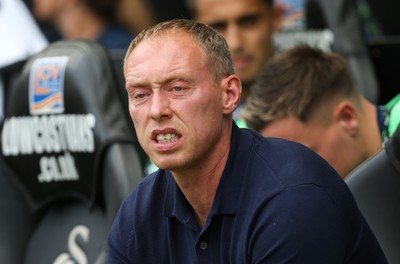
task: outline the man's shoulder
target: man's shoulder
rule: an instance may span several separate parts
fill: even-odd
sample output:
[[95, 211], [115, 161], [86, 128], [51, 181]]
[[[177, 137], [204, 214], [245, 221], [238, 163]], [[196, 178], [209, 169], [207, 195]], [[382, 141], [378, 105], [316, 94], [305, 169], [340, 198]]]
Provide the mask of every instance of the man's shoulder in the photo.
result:
[[172, 177], [169, 171], [161, 170], [162, 169], [158, 169], [146, 176], [138, 185], [136, 189], [137, 192], [149, 192], [153, 190], [153, 189], [157, 189], [159, 192], [159, 189], [164, 189], [169, 179], [169, 177]]
[[253, 134], [253, 146], [252, 146], [254, 153], [264, 159], [272, 159], [278, 167], [281, 163], [286, 164], [290, 160], [302, 160], [304, 159], [321, 160], [321, 157], [315, 152], [309, 148], [302, 144], [294, 141], [287, 140], [282, 138], [274, 137], [265, 137], [258, 133], [248, 129], [244, 129]]
[[140, 211], [144, 212], [143, 210], [147, 208], [148, 204], [155, 200], [162, 199], [164, 195], [166, 188], [168, 178], [165, 171], [161, 170], [158, 170], [146, 176], [130, 193], [126, 198], [123, 203], [125, 207]]
[[327, 185], [323, 181], [340, 178], [336, 171], [319, 155], [309, 148], [297, 142], [287, 140], [279, 138], [267, 138], [251, 130], [254, 136], [249, 158], [249, 174], [258, 175], [262, 178], [268, 177], [273, 179], [281, 184], [283, 188], [288, 186], [307, 183], [321, 185]]

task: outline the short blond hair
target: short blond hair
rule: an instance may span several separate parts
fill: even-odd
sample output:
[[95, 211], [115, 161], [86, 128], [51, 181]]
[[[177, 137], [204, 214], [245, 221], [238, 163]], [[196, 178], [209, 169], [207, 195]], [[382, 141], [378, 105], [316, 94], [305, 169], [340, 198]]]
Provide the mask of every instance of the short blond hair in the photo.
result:
[[297, 118], [303, 122], [307, 122], [313, 114], [318, 114], [319, 107], [336, 98], [345, 98], [351, 100], [356, 106], [360, 105], [361, 95], [354, 84], [345, 59], [338, 54], [331, 52], [325, 52], [319, 49], [304, 45], [300, 45], [276, 55], [268, 61], [262, 73], [252, 86], [250, 94], [246, 101], [245, 105], [242, 112], [242, 116], [249, 128], [260, 131], [270, 123], [275, 120], [285, 117], [292, 116]]
[[125, 56], [124, 64], [131, 53], [140, 42], [153, 37], [168, 33], [185, 32], [191, 35], [203, 50], [208, 60], [208, 65], [211, 70], [213, 70], [215, 80], [225, 77], [234, 73], [232, 58], [226, 41], [222, 35], [212, 28], [202, 23], [193, 20], [185, 19], [173, 19], [175, 20], [166, 21], [159, 23], [149, 28], [144, 30], [134, 38], [129, 47]]

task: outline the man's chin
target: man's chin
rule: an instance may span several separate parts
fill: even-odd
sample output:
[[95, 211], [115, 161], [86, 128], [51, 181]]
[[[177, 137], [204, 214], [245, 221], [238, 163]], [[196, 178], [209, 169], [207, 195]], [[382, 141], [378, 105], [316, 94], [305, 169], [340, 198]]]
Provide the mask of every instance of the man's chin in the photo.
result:
[[172, 170], [177, 167], [180, 167], [176, 164], [175, 164], [169, 160], [168, 161], [162, 160], [164, 161], [159, 160], [161, 161], [155, 161], [154, 163], [159, 169], [166, 170]]

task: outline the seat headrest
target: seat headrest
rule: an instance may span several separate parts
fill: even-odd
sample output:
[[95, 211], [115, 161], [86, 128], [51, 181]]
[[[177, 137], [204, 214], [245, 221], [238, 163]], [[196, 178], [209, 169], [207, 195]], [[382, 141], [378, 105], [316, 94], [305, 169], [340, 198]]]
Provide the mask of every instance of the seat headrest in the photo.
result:
[[6, 162], [13, 172], [33, 209], [37, 209], [58, 199], [78, 198], [92, 203], [96, 197], [97, 182], [101, 165], [101, 154], [103, 149], [112, 142], [123, 140], [132, 141], [126, 121], [122, 116], [123, 111], [117, 89], [117, 81], [105, 49], [97, 42], [86, 40], [67, 40], [53, 43], [40, 53], [28, 60], [11, 92], [2, 132], [1, 152]]

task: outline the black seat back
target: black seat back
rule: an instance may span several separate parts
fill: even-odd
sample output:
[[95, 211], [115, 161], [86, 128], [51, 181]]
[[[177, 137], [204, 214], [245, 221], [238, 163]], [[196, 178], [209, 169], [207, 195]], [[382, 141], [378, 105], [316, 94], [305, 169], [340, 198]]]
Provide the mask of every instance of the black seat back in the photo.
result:
[[[21, 215], [25, 214], [27, 225], [31, 227], [28, 231], [23, 258], [25, 263], [65, 263], [70, 260], [76, 263], [100, 263], [105, 262], [106, 239], [108, 230], [123, 198], [143, 178], [142, 169], [137, 151], [135, 138], [132, 134], [118, 95], [118, 84], [112, 64], [105, 49], [97, 42], [86, 40], [71, 40], [55, 42], [27, 62], [11, 91], [2, 130], [1, 153], [2, 176], [10, 179], [15, 188], [11, 188], [10, 192], [17, 190], [23, 199], [21, 203]], [[12, 223], [12, 218], [3, 221]]]
[[400, 263], [400, 172], [400, 126], [387, 144], [384, 149], [374, 156], [363, 163], [347, 176], [345, 180], [352, 192], [360, 209], [371, 227], [381, 245], [389, 263]]

